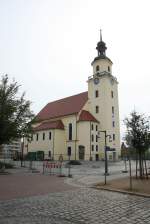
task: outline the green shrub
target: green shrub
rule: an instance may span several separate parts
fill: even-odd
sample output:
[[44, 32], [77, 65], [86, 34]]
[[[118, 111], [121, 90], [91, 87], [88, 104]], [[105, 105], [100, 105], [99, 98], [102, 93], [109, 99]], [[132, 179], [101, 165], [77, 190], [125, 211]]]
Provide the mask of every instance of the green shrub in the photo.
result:
[[44, 159], [44, 151], [37, 151], [36, 156], [36, 160], [41, 161], [45, 160]]
[[37, 151], [33, 152], [28, 152], [28, 153], [25, 158], [25, 160], [28, 160], [31, 161], [29, 160], [34, 161], [43, 161], [44, 159], [44, 151]]
[[36, 159], [36, 152], [28, 152], [28, 154], [27, 154], [25, 159], [28, 160], [35, 161]]

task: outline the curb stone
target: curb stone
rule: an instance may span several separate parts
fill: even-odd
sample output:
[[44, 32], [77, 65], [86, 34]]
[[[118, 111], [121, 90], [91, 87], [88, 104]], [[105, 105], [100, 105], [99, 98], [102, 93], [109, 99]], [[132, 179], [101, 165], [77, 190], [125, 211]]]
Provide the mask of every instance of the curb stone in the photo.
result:
[[110, 192], [113, 192], [120, 193], [132, 195], [141, 197], [150, 198], [150, 195], [148, 194], [134, 192], [122, 190], [110, 188], [101, 187], [100, 185], [100, 187], [96, 186], [94, 186], [90, 187], [98, 190], [112, 191]]

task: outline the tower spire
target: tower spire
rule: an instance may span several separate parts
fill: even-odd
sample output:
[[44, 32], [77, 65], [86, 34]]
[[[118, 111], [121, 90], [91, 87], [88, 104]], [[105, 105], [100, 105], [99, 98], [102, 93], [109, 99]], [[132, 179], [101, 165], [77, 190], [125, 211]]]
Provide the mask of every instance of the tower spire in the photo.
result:
[[100, 28], [100, 42], [102, 42], [102, 30]]
[[103, 42], [102, 37], [102, 31], [100, 28], [100, 40], [97, 44], [97, 47], [96, 48], [98, 52], [98, 56], [102, 56], [105, 57], [106, 56], [106, 52], [105, 52], [107, 48], [105, 42]]

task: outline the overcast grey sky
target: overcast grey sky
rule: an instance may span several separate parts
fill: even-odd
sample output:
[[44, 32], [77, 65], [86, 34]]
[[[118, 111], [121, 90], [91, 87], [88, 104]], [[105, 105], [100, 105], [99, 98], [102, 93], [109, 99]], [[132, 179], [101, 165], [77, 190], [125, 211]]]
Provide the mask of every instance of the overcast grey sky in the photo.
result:
[[119, 91], [120, 113], [121, 125], [124, 117], [128, 115], [134, 108], [138, 111], [146, 114], [150, 114], [150, 58], [149, 54], [150, 50], [150, 0], [0, 0], [0, 74], [3, 75], [7, 73], [11, 78], [14, 77], [18, 83], [22, 85], [22, 91], [26, 91], [26, 98], [33, 102], [32, 108], [35, 113], [39, 112], [48, 102], [61, 98], [79, 93], [87, 90], [87, 85], [86, 81], [92, 73], [91, 62], [97, 53], [95, 49], [96, 45], [99, 40], [99, 29], [103, 29], [103, 39], [106, 43], [107, 47], [107, 55], [113, 62], [113, 75], [116, 76], [119, 82]]

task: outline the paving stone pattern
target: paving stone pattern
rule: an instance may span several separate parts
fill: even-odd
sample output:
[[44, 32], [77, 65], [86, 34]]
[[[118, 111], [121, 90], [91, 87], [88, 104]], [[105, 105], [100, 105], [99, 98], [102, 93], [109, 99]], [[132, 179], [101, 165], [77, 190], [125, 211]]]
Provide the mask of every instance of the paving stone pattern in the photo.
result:
[[103, 191], [87, 188], [81, 188], [73, 190], [62, 192], [52, 193], [42, 196], [37, 196], [19, 199], [10, 200], [6, 201], [0, 201], [0, 224], [50, 224], [116, 224], [150, 224], [150, 199], [142, 197], [134, 196], [111, 192]]

